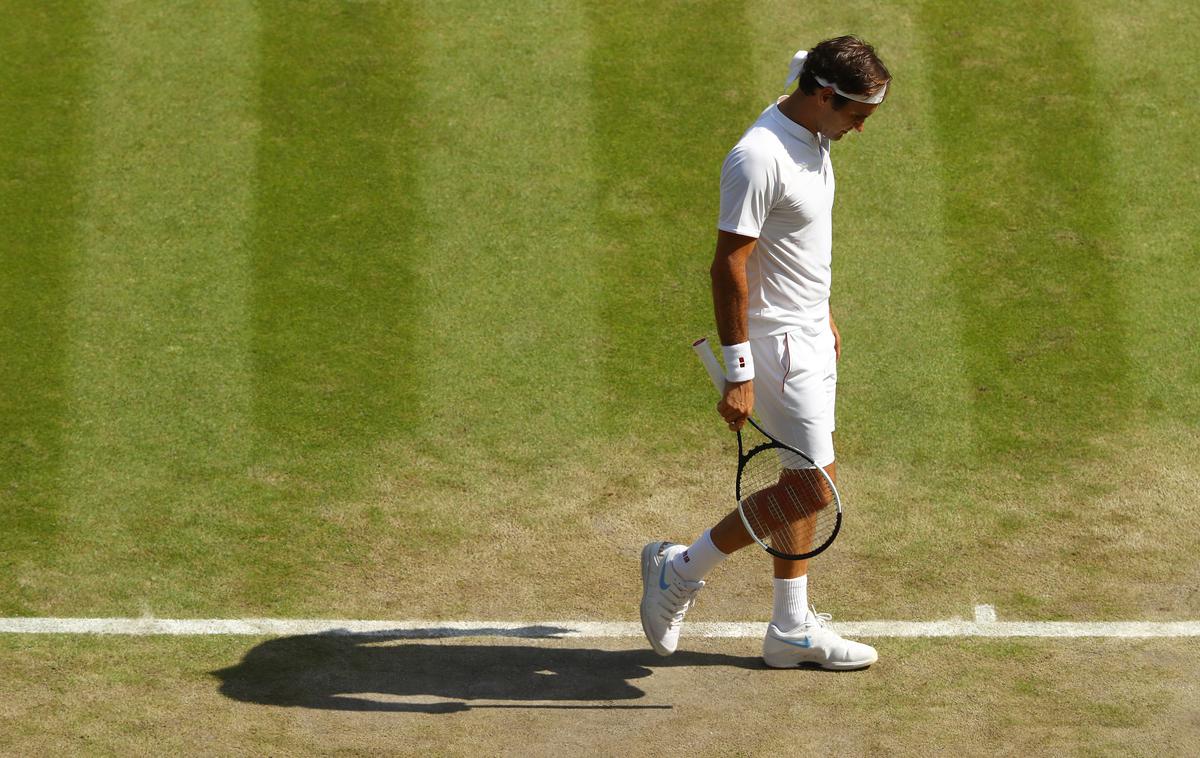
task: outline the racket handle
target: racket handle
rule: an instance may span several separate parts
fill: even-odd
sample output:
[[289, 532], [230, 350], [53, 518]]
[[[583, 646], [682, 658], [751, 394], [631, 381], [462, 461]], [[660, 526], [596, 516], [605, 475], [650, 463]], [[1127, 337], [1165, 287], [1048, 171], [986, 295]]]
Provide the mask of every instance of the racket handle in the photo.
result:
[[718, 394], [724, 394], [725, 382], [724, 373], [708, 343], [707, 338], [700, 338], [691, 345], [706, 369]]

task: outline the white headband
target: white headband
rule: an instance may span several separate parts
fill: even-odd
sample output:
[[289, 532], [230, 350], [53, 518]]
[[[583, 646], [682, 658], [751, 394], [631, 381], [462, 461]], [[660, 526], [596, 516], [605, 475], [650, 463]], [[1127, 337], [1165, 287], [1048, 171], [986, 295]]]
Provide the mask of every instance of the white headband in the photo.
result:
[[[865, 104], [877, 104], [882, 102], [888, 89], [886, 84], [873, 95], [852, 94], [842, 91], [836, 84], [819, 77], [814, 74], [814, 78], [821, 87], [830, 87], [839, 95], [848, 99]], [[806, 50], [800, 50], [794, 56], [789, 67], [789, 75], [785, 85], [785, 90], [801, 76], [808, 53]]]

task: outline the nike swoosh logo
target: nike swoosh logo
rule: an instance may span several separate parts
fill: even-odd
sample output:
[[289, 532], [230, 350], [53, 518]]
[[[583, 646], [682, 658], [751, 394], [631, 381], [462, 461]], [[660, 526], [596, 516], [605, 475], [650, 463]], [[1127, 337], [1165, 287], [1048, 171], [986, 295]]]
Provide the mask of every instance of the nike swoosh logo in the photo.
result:
[[779, 641], [789, 645], [807, 649], [812, 647], [811, 637], [806, 636], [801, 640], [795, 641], [779, 638], [775, 638]]
[[660, 589], [666, 590], [670, 587], [665, 581], [665, 574], [667, 566], [668, 561], [663, 561], [662, 568], [660, 573], [659, 584]]

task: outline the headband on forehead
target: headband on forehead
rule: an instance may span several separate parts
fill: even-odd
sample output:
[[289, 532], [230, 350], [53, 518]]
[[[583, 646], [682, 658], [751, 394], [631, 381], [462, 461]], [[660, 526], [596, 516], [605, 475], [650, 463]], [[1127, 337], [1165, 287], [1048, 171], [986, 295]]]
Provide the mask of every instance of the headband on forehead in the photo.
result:
[[[813, 74], [820, 87], [830, 87], [839, 95], [848, 99], [865, 104], [877, 104], [882, 102], [886, 94], [887, 88], [886, 84], [875, 93], [871, 95], [855, 94], [845, 92], [839, 88], [837, 84], [826, 80]], [[800, 50], [794, 56], [789, 67], [789, 75], [785, 85], [785, 90], [801, 76], [808, 53], [806, 50]]]

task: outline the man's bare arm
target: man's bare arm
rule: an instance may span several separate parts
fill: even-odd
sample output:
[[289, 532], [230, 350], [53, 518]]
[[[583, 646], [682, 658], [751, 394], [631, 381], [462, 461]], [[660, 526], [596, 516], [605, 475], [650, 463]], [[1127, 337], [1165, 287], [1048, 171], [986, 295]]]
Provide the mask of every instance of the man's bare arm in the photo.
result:
[[[710, 271], [715, 314], [720, 341], [725, 346], [748, 341], [746, 263], [757, 243], [756, 239], [718, 230], [716, 251]], [[723, 397], [716, 409], [733, 430], [740, 429], [754, 409], [753, 380], [736, 383], [727, 383]]]
[[841, 339], [840, 334], [833, 317], [831, 305], [829, 311], [829, 320], [830, 326], [835, 342], [835, 359], [840, 361], [841, 349]]

